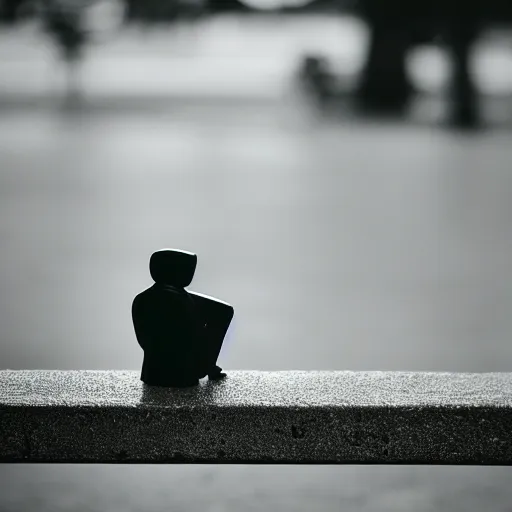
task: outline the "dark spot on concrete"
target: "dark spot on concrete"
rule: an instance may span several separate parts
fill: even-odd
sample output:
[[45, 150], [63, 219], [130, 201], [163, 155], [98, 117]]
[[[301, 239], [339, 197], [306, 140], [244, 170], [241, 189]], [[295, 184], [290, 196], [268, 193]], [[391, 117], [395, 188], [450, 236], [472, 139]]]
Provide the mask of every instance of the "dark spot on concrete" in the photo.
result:
[[279, 428], [275, 428], [274, 431], [276, 434], [281, 434], [282, 432], [283, 431]]
[[173, 455], [173, 460], [178, 461], [184, 461], [185, 459], [184, 455], [180, 452], [174, 452]]
[[213, 422], [214, 421], [217, 419], [217, 415], [216, 414], [212, 414], [211, 418]]
[[126, 450], [122, 450], [116, 455], [117, 459], [122, 460], [126, 459], [128, 456], [128, 454]]
[[221, 450], [220, 449], [217, 453], [218, 457], [221, 458], [225, 457], [226, 455], [225, 451]]
[[210, 426], [206, 426], [205, 429], [205, 431], [209, 432], [211, 429], [211, 427]]
[[385, 434], [384, 434], [381, 439], [382, 439], [382, 440], [385, 444], [389, 444], [390, 440], [389, 436]]
[[294, 425], [292, 425], [291, 429], [292, 433], [292, 437], [295, 439], [300, 439], [304, 438], [304, 434], [305, 435], [304, 431], [298, 428]]
[[225, 439], [220, 439], [220, 443], [221, 445], [225, 445], [226, 443]]
[[382, 453], [386, 458], [389, 454], [389, 452], [388, 448], [384, 448], [382, 452]]

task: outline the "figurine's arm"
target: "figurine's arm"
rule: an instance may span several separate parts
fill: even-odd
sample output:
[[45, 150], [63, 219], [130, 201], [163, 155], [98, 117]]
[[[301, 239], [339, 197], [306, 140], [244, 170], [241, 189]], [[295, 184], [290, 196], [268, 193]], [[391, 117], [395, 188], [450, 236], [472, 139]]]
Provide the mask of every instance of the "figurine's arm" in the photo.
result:
[[144, 326], [142, 324], [143, 320], [144, 322], [145, 315], [141, 314], [142, 303], [138, 295], [134, 300], [132, 306], [132, 319], [137, 340], [140, 346], [144, 349], [144, 345], [143, 332], [145, 332]]

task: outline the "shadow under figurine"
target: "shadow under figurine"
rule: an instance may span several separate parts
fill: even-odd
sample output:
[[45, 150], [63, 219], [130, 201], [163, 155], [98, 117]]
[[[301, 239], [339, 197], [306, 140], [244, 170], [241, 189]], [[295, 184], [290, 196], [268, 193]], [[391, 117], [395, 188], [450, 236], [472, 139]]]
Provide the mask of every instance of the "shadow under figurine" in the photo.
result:
[[208, 296], [186, 290], [193, 278], [197, 263], [197, 256], [191, 252], [169, 249], [153, 252], [150, 261], [150, 272], [155, 284], [135, 297], [132, 307], [132, 318], [137, 339], [144, 352], [141, 380], [148, 385], [171, 387], [187, 387], [197, 385], [200, 379], [208, 375], [210, 380], [218, 380], [227, 376], [216, 364], [224, 339], [235, 311], [232, 306], [224, 302]]

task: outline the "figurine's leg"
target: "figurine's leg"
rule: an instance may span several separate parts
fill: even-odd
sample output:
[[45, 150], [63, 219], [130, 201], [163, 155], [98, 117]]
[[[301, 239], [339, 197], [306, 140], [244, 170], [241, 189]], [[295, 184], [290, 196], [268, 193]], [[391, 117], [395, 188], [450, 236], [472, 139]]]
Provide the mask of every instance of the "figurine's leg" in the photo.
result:
[[233, 307], [223, 302], [210, 297], [199, 294], [193, 292], [189, 292], [198, 307], [200, 317], [204, 323], [204, 338], [201, 344], [201, 350], [199, 354], [198, 368], [198, 375], [200, 379], [207, 375], [213, 379], [223, 377], [222, 371], [217, 365], [217, 360], [219, 356], [225, 336], [227, 332], [234, 314]]
[[208, 337], [208, 345], [209, 353], [208, 360], [209, 366], [208, 377], [212, 380], [219, 380], [227, 375], [221, 371], [223, 369], [217, 366], [217, 360], [220, 354], [221, 348], [233, 317], [233, 308], [226, 308], [216, 319], [213, 326], [207, 325], [206, 329]]
[[219, 328], [213, 328], [209, 326], [205, 326], [205, 338], [204, 349], [200, 357], [200, 367], [199, 378], [203, 378], [207, 375], [210, 380], [219, 380], [227, 375], [221, 371], [223, 370], [216, 364], [224, 338], [229, 324], [227, 326]]
[[226, 373], [223, 372], [221, 367], [216, 365], [208, 371], [208, 378], [211, 380], [218, 380], [222, 379], [226, 377]]

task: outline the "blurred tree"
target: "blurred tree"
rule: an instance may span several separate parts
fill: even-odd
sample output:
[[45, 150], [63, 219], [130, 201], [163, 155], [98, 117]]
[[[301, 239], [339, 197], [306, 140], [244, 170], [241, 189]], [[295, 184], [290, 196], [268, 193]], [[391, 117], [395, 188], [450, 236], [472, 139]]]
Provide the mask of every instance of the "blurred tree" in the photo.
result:
[[40, 11], [44, 28], [57, 48], [66, 68], [67, 98], [68, 102], [73, 105], [81, 97], [81, 87], [79, 75], [79, 70], [84, 54], [85, 47], [91, 35], [85, 25], [85, 12], [90, 2], [78, 0], [42, 0], [40, 7]]
[[16, 23], [19, 19], [24, 7], [29, 3], [32, 3], [28, 0], [0, 0], [0, 22], [8, 24], [12, 24]]

